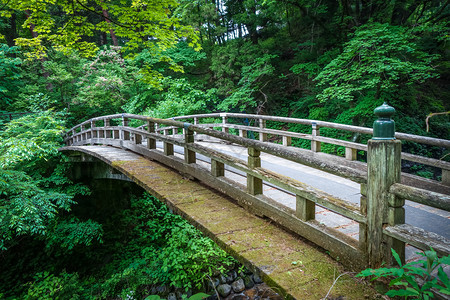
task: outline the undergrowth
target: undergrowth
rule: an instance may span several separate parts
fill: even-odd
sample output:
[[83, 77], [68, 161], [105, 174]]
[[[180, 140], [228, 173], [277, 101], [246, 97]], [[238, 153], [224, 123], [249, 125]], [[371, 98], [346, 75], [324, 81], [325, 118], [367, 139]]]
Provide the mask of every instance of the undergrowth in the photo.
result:
[[[142, 299], [152, 294], [156, 285], [172, 286], [183, 291], [201, 291], [206, 282], [206, 278], [219, 270], [225, 270], [226, 266], [233, 264], [234, 260], [223, 251], [216, 244], [179, 216], [172, 214], [166, 206], [156, 199], [146, 194], [141, 197], [133, 197], [129, 208], [118, 211], [103, 222], [103, 242], [67, 250], [62, 256], [61, 249], [54, 251], [47, 249], [43, 254], [40, 241], [28, 240], [27, 250], [14, 254], [21, 257], [20, 261], [15, 260], [12, 253], [4, 252], [6, 266], [0, 277], [0, 298], [13, 299], [104, 299], [109, 298]], [[20, 285], [6, 280], [12, 273], [24, 272]], [[42, 253], [36, 255], [40, 248]], [[23, 264], [29, 264], [26, 269]]]

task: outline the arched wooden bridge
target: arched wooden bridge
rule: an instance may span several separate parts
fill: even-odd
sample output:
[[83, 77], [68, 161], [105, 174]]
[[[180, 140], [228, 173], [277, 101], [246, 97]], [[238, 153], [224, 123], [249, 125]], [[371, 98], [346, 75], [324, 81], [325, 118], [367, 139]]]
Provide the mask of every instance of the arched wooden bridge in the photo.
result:
[[[307, 240], [323, 248], [350, 269], [359, 269], [369, 266], [375, 267], [384, 262], [391, 262], [390, 248], [394, 248], [405, 259], [405, 243], [427, 251], [431, 245], [440, 255], [448, 255], [450, 251], [449, 238], [405, 222], [405, 199], [436, 211], [443, 221], [443, 232], [449, 232], [450, 186], [450, 163], [425, 157], [401, 153], [401, 141], [410, 141], [450, 149], [450, 141], [401, 133], [395, 133], [396, 139], [369, 140], [368, 145], [319, 135], [324, 127], [346, 132], [347, 136], [365, 135], [370, 137], [373, 129], [320, 121], [257, 115], [218, 113], [160, 119], [132, 114], [117, 114], [90, 119], [72, 128], [66, 135], [66, 147], [59, 149], [73, 155], [98, 158], [129, 177], [191, 222], [249, 267], [261, 273], [269, 284], [278, 288], [282, 294], [300, 299], [314, 299], [323, 298], [334, 279], [333, 269], [339, 269], [336, 263], [303, 240]], [[433, 166], [442, 169], [442, 181], [435, 181], [401, 173], [401, 159]], [[351, 291], [348, 282], [336, 283], [334, 294], [354, 295], [357, 300], [369, 292], [352, 281]], [[308, 168], [306, 177], [321, 176], [325, 179], [322, 189], [299, 181], [294, 173], [302, 168]], [[345, 158], [320, 152], [322, 144], [338, 145], [345, 151]], [[340, 189], [351, 185], [360, 189], [355, 202], [338, 195]], [[311, 151], [291, 146], [292, 139], [311, 140]], [[368, 152], [368, 164], [356, 160], [357, 151]], [[271, 129], [276, 122], [278, 128], [300, 128], [305, 132]], [[317, 175], [314, 170], [318, 170], [334, 175]], [[272, 162], [273, 168], [265, 167], [263, 162]], [[329, 190], [334, 183], [338, 187]], [[247, 159], [241, 159], [244, 152]]]

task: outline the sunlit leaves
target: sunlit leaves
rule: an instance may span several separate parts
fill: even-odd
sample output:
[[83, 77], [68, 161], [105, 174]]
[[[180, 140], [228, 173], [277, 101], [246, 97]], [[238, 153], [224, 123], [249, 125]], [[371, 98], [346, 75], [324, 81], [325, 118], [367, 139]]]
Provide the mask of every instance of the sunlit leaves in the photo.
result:
[[[17, 38], [16, 43], [28, 49], [28, 58], [33, 59], [45, 57], [49, 46], [65, 53], [69, 53], [74, 50], [79, 51], [84, 57], [93, 57], [98, 49], [97, 44], [85, 38], [97, 35], [101, 32], [109, 34], [111, 29], [121, 42], [128, 50], [150, 47], [155, 44], [161, 53], [170, 48], [174, 47], [176, 43], [182, 39], [188, 39], [191, 46], [199, 49], [198, 38], [193, 28], [180, 24], [179, 20], [172, 16], [173, 9], [178, 6], [178, 2], [174, 0], [111, 1], [97, 0], [90, 1], [82, 0], [73, 1], [63, 0], [59, 1], [47, 0], [40, 1], [34, 0], [1, 0], [2, 8], [1, 15], [10, 16], [12, 11], [24, 11], [27, 16], [22, 26], [33, 31], [34, 36]], [[104, 12], [107, 12], [108, 18], [104, 17]]]

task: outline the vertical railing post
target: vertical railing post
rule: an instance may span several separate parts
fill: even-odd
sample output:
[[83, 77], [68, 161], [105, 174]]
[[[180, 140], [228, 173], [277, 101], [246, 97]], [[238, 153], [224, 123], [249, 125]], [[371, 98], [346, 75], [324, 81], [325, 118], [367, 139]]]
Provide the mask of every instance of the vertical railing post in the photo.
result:
[[197, 162], [196, 161], [196, 153], [188, 148], [188, 144], [194, 143], [194, 132], [193, 130], [189, 128], [190, 123], [185, 123], [184, 133], [185, 147], [184, 152], [185, 162], [189, 164]]
[[[164, 154], [168, 156], [173, 155], [174, 155], [174, 148], [173, 144], [170, 143], [166, 141], [163, 142]], [[169, 131], [168, 129], [164, 129], [163, 132], [164, 136], [168, 137], [167, 136], [169, 135]]]
[[223, 163], [218, 161], [213, 158], [211, 158], [211, 172], [214, 177], [219, 177], [224, 176], [224, 165]]
[[353, 148], [346, 147], [345, 150], [345, 158], [348, 160], [356, 160], [357, 158], [357, 149], [353, 149]]
[[449, 186], [450, 186], [450, 170], [444, 169], [442, 169], [442, 184]]
[[90, 123], [90, 138], [92, 139], [96, 137], [95, 134], [94, 127], [95, 129], [95, 123], [96, 122], [92, 121]]
[[83, 131], [85, 131], [85, 125], [81, 125], [80, 128], [80, 132], [84, 132], [84, 133], [81, 134], [81, 138], [82, 136], [81, 140], [84, 140], [82, 141], [86, 140], [86, 133]]
[[[199, 123], [199, 118], [198, 117], [194, 117], [194, 125], [198, 125]], [[194, 135], [197, 135], [197, 132], [194, 132]]]
[[[260, 132], [259, 135], [259, 140], [262, 142], [266, 142], [267, 140], [267, 133]], [[259, 120], [259, 124], [260, 130], [264, 130], [266, 127], [266, 120], [260, 119]]]
[[291, 146], [292, 140], [293, 139], [289, 136], [282, 136], [282, 142], [283, 146]]
[[394, 122], [390, 118], [395, 112], [394, 108], [385, 104], [375, 109], [375, 114], [379, 116], [378, 120], [374, 122], [374, 127], [373, 138], [368, 141], [368, 153], [367, 196], [367, 251], [370, 267], [379, 267], [384, 262], [390, 263], [390, 248], [392, 243], [383, 234], [383, 227], [389, 223], [389, 215], [399, 215], [395, 206], [393, 212], [389, 206], [390, 204], [397, 206], [399, 203], [393, 200], [389, 190], [390, 186], [396, 182], [400, 182], [401, 168], [401, 142], [394, 138], [395, 130]]
[[[255, 195], [262, 194], [263, 192], [263, 188], [262, 179], [253, 176], [249, 174], [247, 174], [247, 187], [248, 191], [251, 195]], [[261, 167], [260, 151], [254, 148], [250, 147], [248, 149], [248, 165], [250, 169]]]
[[239, 136], [245, 138], [249, 137], [247, 135], [247, 130], [239, 129]]
[[[104, 137], [107, 138], [111, 138], [111, 131], [105, 128], [104, 133]], [[110, 119], [106, 119], [105, 117], [104, 122], [104, 127], [110, 127]]]
[[[129, 140], [130, 138], [130, 132], [127, 131], [123, 129], [121, 131], [121, 139], [125, 140]], [[125, 117], [122, 116], [122, 125], [123, 127], [127, 127], [129, 124], [129, 119]]]
[[296, 216], [302, 220], [305, 221], [311, 220], [315, 219], [315, 203], [312, 201], [308, 200], [303, 197], [296, 195]]
[[[147, 140], [147, 148], [150, 149], [156, 149], [156, 140], [153, 138], [149, 137]], [[155, 123], [151, 121], [148, 121], [147, 124], [147, 131], [150, 133], [155, 133]]]
[[[362, 252], [366, 253], [367, 251], [367, 224], [361, 223], [359, 223], [359, 248]], [[363, 183], [360, 186], [360, 195], [361, 193], [360, 202], [360, 213], [365, 216], [367, 216], [367, 184]]]
[[320, 136], [320, 129], [316, 122], [312, 122], [312, 135], [311, 146], [311, 150], [314, 152], [320, 152], [321, 150], [321, 142], [315, 140], [315, 137]]
[[227, 121], [228, 120], [227, 115], [226, 113], [221, 113], [220, 115], [222, 118], [222, 132], [226, 132], [227, 133], [229, 132], [229, 128], [226, 127]]

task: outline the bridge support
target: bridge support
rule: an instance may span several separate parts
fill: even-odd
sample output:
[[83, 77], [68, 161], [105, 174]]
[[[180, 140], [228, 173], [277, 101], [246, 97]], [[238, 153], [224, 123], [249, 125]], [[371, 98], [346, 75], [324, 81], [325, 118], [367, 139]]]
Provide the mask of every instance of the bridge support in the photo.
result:
[[318, 136], [320, 136], [320, 129], [314, 121], [312, 124], [312, 135], [311, 146], [311, 150], [314, 152], [321, 152], [321, 142], [319, 141], [315, 141], [315, 137]]
[[[150, 149], [156, 149], [156, 140], [152, 138], [148, 138], [147, 141], [147, 148]], [[147, 129], [149, 133], [155, 133], [155, 123], [153, 122], [148, 121], [147, 124]]]
[[315, 203], [306, 199], [305, 198], [298, 195], [296, 195], [296, 213], [297, 217], [304, 221], [312, 220], [315, 219]]
[[[264, 193], [263, 192], [263, 184], [262, 179], [253, 176], [249, 174], [247, 174], [247, 188], [248, 192], [252, 195], [256, 195]], [[248, 164], [249, 168], [256, 168], [261, 167], [260, 151], [254, 148], [250, 147], [248, 149]]]
[[224, 164], [214, 159], [211, 159], [211, 172], [214, 177], [219, 177], [224, 176], [224, 172], [225, 168], [224, 169]]
[[[189, 149], [186, 146], [184, 150], [185, 162], [189, 164], [197, 162], [196, 161], [196, 152]], [[185, 129], [185, 134], [184, 136], [186, 145], [188, 145], [190, 143], [194, 143], [194, 132], [190, 129]]]
[[262, 142], [266, 142], [268, 138], [268, 136], [266, 132], [265, 134], [262, 130], [265, 130], [266, 126], [266, 120], [260, 119], [259, 122], [259, 126], [261, 130], [260, 132], [259, 135], [259, 140]]

